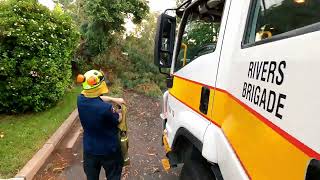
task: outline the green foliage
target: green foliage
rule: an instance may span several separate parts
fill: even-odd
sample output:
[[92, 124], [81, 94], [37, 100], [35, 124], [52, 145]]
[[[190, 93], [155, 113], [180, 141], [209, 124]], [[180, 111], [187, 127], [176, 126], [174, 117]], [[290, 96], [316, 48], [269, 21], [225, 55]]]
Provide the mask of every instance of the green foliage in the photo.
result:
[[110, 87], [109, 88], [110, 91], [108, 95], [114, 97], [121, 97], [123, 94], [123, 87], [120, 79], [115, 79], [113, 82], [112, 86]]
[[[153, 63], [153, 57], [150, 51], [146, 48], [141, 49], [139, 43], [141, 40], [135, 37], [127, 38], [124, 44], [122, 44], [122, 51], [128, 54], [127, 56], [119, 53], [116, 57], [121, 57], [121, 59], [113, 60], [114, 55], [112, 55], [110, 61], [108, 61], [107, 69], [108, 68], [112, 69], [112, 73], [118, 77], [115, 80], [121, 79], [122, 86], [127, 89], [132, 89], [138, 92], [147, 94], [154, 97], [158, 96], [162, 94], [160, 87], [163, 89], [165, 88], [165, 76], [161, 75], [158, 70]], [[115, 81], [111, 79], [112, 83]]]
[[50, 107], [55, 104], [64, 94], [66, 88], [70, 85], [71, 69], [71, 62], [72, 54], [77, 44], [78, 34], [69, 16], [65, 15], [59, 6], [52, 12], [45, 7], [32, 0], [9, 0], [0, 2], [0, 89], [1, 93], [0, 98], [0, 112], [10, 112], [15, 113], [29, 111], [41, 111]]
[[83, 1], [84, 7], [84, 13], [86, 17], [84, 21], [81, 26], [81, 31], [85, 40], [83, 46], [85, 51], [84, 55], [86, 55], [89, 57], [94, 57], [108, 49], [113, 42], [116, 32], [123, 32], [124, 30], [125, 19], [128, 18], [132, 19], [134, 23], [139, 23], [147, 13], [149, 9], [146, 1], [142, 0], [128, 0], [124, 1], [114, 0], [89, 0]]
[[66, 91], [64, 98], [59, 102], [58, 106], [53, 107], [44, 112], [38, 113], [31, 113], [20, 115], [0, 115], [0, 134], [5, 135], [0, 141], [0, 178], [11, 178], [26, 164], [45, 142], [56, 130], [76, 107], [77, 105], [77, 97], [81, 91], [81, 87], [76, 87]]
[[219, 32], [219, 25], [218, 23], [206, 22], [202, 20], [194, 20], [196, 21], [192, 21], [187, 25], [185, 34], [182, 41], [188, 45], [188, 53], [187, 57], [195, 57], [200, 49], [207, 45], [212, 44], [217, 41], [217, 32]]
[[121, 51], [127, 54], [127, 56], [122, 55], [124, 59], [123, 67], [119, 67], [123, 70], [118, 71], [119, 77], [122, 81], [125, 88], [133, 89], [139, 92], [142, 92], [150, 96], [154, 96], [155, 97], [161, 95], [161, 90], [166, 88], [165, 80], [165, 76], [159, 73], [158, 69], [153, 63], [154, 40], [154, 36], [156, 25], [156, 20], [155, 15], [151, 15], [145, 19], [137, 29], [135, 36], [129, 36], [121, 43], [122, 49]]
[[145, 83], [137, 85], [136, 90], [138, 92], [146, 94], [148, 96], [154, 97], [158, 97], [162, 95], [162, 92], [158, 85], [152, 82], [150, 83]]
[[[165, 89], [165, 77], [159, 73], [157, 68], [153, 64], [153, 58], [154, 32], [156, 28], [156, 22], [155, 15], [146, 16], [149, 8], [145, 0], [112, 1], [108, 0], [79, 0], [75, 2], [77, 7], [67, 6], [71, 7], [72, 13], [79, 25], [82, 36], [81, 44], [78, 50], [74, 63], [76, 68], [75, 71], [83, 73], [90, 69], [101, 69], [107, 72], [108, 78], [112, 82], [114, 87], [119, 87], [124, 86], [124, 88], [135, 89], [139, 91], [150, 91], [149, 95], [156, 96], [161, 94], [160, 88]], [[133, 20], [134, 23], [139, 23], [136, 33], [124, 40], [123, 38], [125, 19], [127, 18]], [[116, 88], [116, 94], [120, 93], [120, 88]]]
[[125, 85], [131, 88], [139, 84], [154, 82], [160, 84], [160, 82], [164, 79], [162, 75], [160, 75], [158, 69], [153, 63], [153, 55], [150, 50], [149, 51], [147, 47], [143, 48], [140, 48], [139, 42], [143, 41], [142, 40], [137, 38], [132, 37], [127, 39], [123, 50], [128, 53], [128, 58], [130, 62], [129, 68], [127, 65], [127, 72], [123, 73], [122, 74], [121, 78], [130, 82], [128, 82], [127, 84], [125, 80]]

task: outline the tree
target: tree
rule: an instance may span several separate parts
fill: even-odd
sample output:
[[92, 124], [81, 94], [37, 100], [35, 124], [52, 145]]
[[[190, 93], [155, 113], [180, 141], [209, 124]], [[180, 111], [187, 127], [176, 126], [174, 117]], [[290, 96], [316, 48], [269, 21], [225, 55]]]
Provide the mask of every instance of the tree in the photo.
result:
[[84, 3], [84, 13], [86, 17], [85, 21], [81, 24], [81, 30], [84, 40], [84, 47], [85, 51], [84, 54], [90, 57], [94, 57], [103, 52], [109, 47], [111, 46], [115, 34], [121, 32], [125, 30], [123, 26], [126, 18], [132, 19], [133, 23], [140, 23], [144, 16], [148, 13], [149, 9], [146, 1], [140, 0], [128, 0], [124, 1], [114, 0], [85, 0]]
[[198, 51], [206, 45], [215, 44], [216, 42], [219, 30], [219, 24], [211, 22], [206, 22], [202, 20], [191, 21], [187, 26], [185, 30], [185, 35], [183, 38], [184, 42], [188, 45], [188, 57], [194, 57], [196, 56]]
[[41, 111], [52, 106], [63, 96], [66, 89], [70, 84], [71, 72], [71, 60], [74, 49], [76, 48], [79, 34], [76, 29], [70, 17], [65, 14], [59, 6], [52, 12], [44, 6], [38, 4], [36, 0], [8, 0], [6, 1], [0, 1], [0, 93], [0, 112], [12, 112]]
[[124, 66], [125, 72], [120, 72], [119, 76], [122, 80], [123, 83], [126, 88], [132, 88], [140, 92], [146, 93], [148, 95], [153, 96], [157, 96], [162, 94], [160, 88], [164, 89], [166, 87], [165, 82], [165, 76], [159, 73], [158, 68], [154, 64], [153, 58], [154, 48], [154, 41], [156, 26], [157, 14], [150, 14], [136, 27], [136, 32], [126, 38], [122, 44], [123, 49], [128, 55], [128, 60]]

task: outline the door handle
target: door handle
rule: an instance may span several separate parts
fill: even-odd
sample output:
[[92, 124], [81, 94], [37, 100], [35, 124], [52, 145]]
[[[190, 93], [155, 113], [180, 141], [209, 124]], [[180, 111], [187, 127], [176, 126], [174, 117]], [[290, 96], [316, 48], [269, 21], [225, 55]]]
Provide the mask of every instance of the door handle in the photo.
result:
[[210, 93], [210, 89], [207, 87], [203, 86], [201, 92], [200, 105], [199, 109], [203, 114], [207, 114], [208, 110], [209, 103]]

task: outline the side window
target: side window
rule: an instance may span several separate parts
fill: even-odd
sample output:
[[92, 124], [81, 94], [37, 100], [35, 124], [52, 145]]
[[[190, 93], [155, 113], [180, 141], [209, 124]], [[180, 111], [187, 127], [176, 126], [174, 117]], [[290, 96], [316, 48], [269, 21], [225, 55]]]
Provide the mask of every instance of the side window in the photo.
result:
[[180, 52], [179, 52], [177, 60], [175, 64], [175, 69], [176, 71], [180, 69], [189, 63], [195, 60], [199, 57], [206, 54], [211, 53], [215, 51], [220, 24], [220, 23], [213, 21], [216, 20], [212, 16], [203, 17], [199, 17], [199, 15], [191, 14], [188, 17], [187, 23], [185, 27], [181, 43]]
[[249, 17], [249, 22], [244, 43], [246, 44], [260, 41], [264, 39], [268, 39], [277, 35], [284, 33], [316, 23], [320, 21], [320, 0], [254, 0], [252, 8]]

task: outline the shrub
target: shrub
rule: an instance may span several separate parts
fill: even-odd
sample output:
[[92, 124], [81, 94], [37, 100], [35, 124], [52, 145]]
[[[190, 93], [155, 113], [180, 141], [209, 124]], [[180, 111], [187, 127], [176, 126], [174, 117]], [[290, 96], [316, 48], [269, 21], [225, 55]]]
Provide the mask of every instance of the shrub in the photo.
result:
[[112, 86], [109, 87], [109, 91], [108, 95], [110, 96], [117, 97], [121, 97], [123, 94], [123, 90], [121, 82], [119, 79], [114, 79], [113, 84], [112, 82]]
[[[139, 43], [143, 43], [143, 39], [139, 39], [130, 37], [132, 38], [131, 39], [127, 39], [126, 43], [124, 45], [123, 50], [128, 53], [128, 58], [130, 63], [131, 71], [126, 73], [121, 73], [120, 77], [123, 81], [125, 86], [129, 88], [137, 87], [140, 84], [146, 84], [151, 83], [153, 87], [153, 85], [157, 85], [160, 87], [157, 89], [166, 89], [165, 80], [165, 76], [161, 74], [160, 74], [158, 69], [153, 63], [153, 50], [152, 46], [148, 48], [145, 48], [141, 49]], [[161, 90], [160, 93], [161, 95]]]
[[162, 95], [161, 90], [166, 90], [166, 77], [162, 74], [160, 74], [158, 68], [154, 65], [153, 56], [154, 48], [153, 50], [154, 42], [154, 31], [156, 27], [156, 20], [155, 15], [152, 15], [145, 20], [143, 20], [141, 25], [137, 28], [137, 32], [123, 39], [122, 33], [114, 35], [119, 38], [114, 39], [113, 46], [93, 58], [90, 59], [91, 63], [80, 61], [77, 62], [79, 69], [87, 69], [81, 64], [94, 64], [93, 68], [100, 69], [106, 72], [108, 78], [113, 85], [122, 86], [125, 88], [134, 90], [154, 97]]
[[[128, 38], [122, 41], [118, 40], [118, 46], [110, 49], [105, 54], [101, 54], [93, 59], [93, 62], [99, 66], [107, 72], [107, 76], [109, 80], [113, 83], [120, 79], [121, 81], [121, 85], [125, 88], [134, 90], [138, 92], [143, 93], [149, 96], [157, 97], [161, 95], [161, 90], [166, 89], [165, 76], [159, 73], [158, 69], [153, 63], [153, 47], [151, 44], [154, 42], [145, 39], [141, 39], [134, 37], [126, 37]], [[147, 45], [143, 45], [144, 42]], [[117, 78], [112, 78], [115, 76]]]
[[62, 8], [56, 8], [53, 12], [41, 5], [35, 0], [6, 0], [0, 2], [0, 103], [0, 112], [8, 112], [15, 113], [29, 111], [41, 111], [50, 107], [55, 104], [64, 94], [66, 88], [71, 84], [71, 56], [76, 45], [79, 34], [76, 30], [71, 18], [62, 12]]
[[157, 84], [153, 83], [143, 83], [138, 85], [137, 84], [137, 88], [136, 90], [141, 93], [144, 93], [149, 96], [154, 97], [158, 97], [162, 95], [162, 92]]

